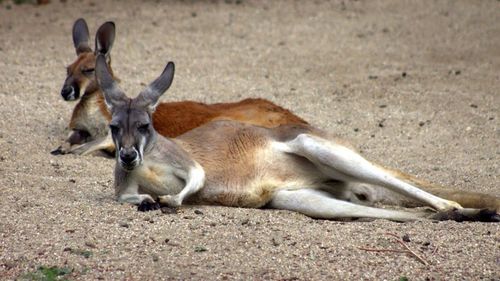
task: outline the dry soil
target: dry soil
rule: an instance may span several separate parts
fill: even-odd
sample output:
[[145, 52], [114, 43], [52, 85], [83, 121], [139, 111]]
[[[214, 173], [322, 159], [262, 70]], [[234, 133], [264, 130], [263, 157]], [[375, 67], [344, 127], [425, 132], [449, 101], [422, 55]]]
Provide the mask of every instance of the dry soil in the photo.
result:
[[[500, 224], [441, 222], [398, 223], [381, 220], [370, 222], [343, 222], [316, 220], [292, 212], [197, 206], [182, 207], [176, 215], [160, 212], [138, 213], [134, 206], [114, 202], [112, 182], [113, 161], [101, 157], [53, 156], [49, 153], [64, 139], [73, 103], [63, 101], [59, 94], [65, 75], [65, 66], [75, 59], [71, 36], [72, 23], [79, 17], [85, 17], [93, 34], [103, 21], [114, 20], [117, 26], [117, 37], [112, 53], [115, 72], [122, 80], [121, 87], [132, 96], [158, 75], [168, 60], [176, 61], [176, 78], [164, 101], [190, 100], [206, 102], [234, 101], [246, 97], [263, 97], [289, 108], [316, 126], [336, 133], [354, 143], [366, 157], [443, 185], [500, 195], [500, 1], [475, 1], [195, 1], [84, 1], [53, 1], [47, 5], [15, 4], [4, 0], [0, 5], [0, 279], [33, 278], [42, 274], [41, 266], [60, 268], [68, 279], [143, 280], [163, 279], [224, 280], [383, 280], [500, 280]], [[408, 245], [429, 262], [428, 267], [410, 254], [392, 252], [367, 252], [360, 247], [402, 249], [387, 232], [409, 237]]]

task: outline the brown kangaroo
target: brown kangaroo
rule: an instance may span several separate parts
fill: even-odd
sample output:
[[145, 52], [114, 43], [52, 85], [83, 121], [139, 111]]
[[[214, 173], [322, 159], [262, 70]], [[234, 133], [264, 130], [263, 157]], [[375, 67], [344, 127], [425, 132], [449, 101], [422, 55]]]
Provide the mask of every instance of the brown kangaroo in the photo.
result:
[[[115, 34], [115, 26], [113, 22], [107, 22], [100, 26], [96, 34], [94, 52], [89, 45], [89, 29], [84, 19], [78, 19], [73, 25], [73, 40], [77, 56], [77, 60], [67, 67], [67, 77], [61, 91], [62, 97], [68, 101], [76, 100], [81, 96], [80, 100], [73, 110], [69, 126], [71, 133], [65, 142], [51, 154], [61, 154], [72, 153], [84, 155], [99, 150], [114, 152], [114, 145], [108, 132], [108, 126], [111, 116], [105, 105], [101, 90], [96, 82], [94, 71], [97, 54], [103, 54], [109, 64], [111, 63], [110, 52], [114, 42]], [[197, 127], [214, 120], [233, 120], [266, 127], [274, 127], [284, 124], [308, 124], [304, 120], [285, 109], [265, 99], [255, 98], [232, 103], [225, 103], [207, 104], [190, 101], [160, 103], [153, 117], [155, 124], [155, 129], [162, 135], [169, 137], [175, 137]]]
[[[185, 202], [192, 204], [213, 204], [227, 206], [258, 208], [265, 206], [299, 212], [312, 217], [327, 219], [356, 218], [380, 218], [398, 221], [408, 221], [424, 219], [441, 219], [499, 221], [500, 198], [488, 194], [469, 193], [479, 200], [476, 208], [487, 208], [491, 210], [464, 208], [457, 202], [442, 198], [425, 191], [426, 185], [421, 183], [406, 175], [374, 164], [365, 159], [342, 141], [325, 132], [306, 124], [284, 125], [272, 129], [231, 121], [216, 121], [207, 123], [175, 138], [168, 138], [157, 134], [153, 126], [152, 116], [160, 97], [171, 85], [174, 75], [174, 63], [168, 63], [162, 74], [135, 98], [128, 98], [118, 87], [103, 55], [97, 57], [96, 74], [97, 80], [103, 91], [106, 103], [112, 114], [110, 129], [116, 148], [115, 191], [118, 200], [139, 205], [139, 210], [159, 209], [159, 203], [175, 207]], [[372, 207], [359, 204], [360, 196], [355, 195], [360, 187], [371, 191], [370, 196], [381, 201], [398, 202], [392, 195], [397, 194], [419, 204], [433, 207], [437, 213], [399, 211]], [[442, 189], [441, 191], [450, 194], [461, 193], [456, 190]]]

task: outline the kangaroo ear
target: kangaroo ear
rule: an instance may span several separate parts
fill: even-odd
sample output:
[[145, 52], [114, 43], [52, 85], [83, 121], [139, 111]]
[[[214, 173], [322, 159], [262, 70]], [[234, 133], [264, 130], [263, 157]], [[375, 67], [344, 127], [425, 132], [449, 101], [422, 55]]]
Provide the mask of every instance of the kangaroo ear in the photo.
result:
[[95, 51], [96, 55], [101, 54], [105, 55], [107, 59], [109, 59], [109, 55], [114, 42], [115, 36], [115, 26], [114, 22], [108, 21], [100, 26], [96, 34], [95, 43]]
[[118, 106], [127, 106], [128, 99], [125, 95], [119, 88], [110, 71], [104, 55], [100, 53], [97, 57], [96, 66], [95, 70], [97, 83], [102, 89], [106, 104], [112, 113]]
[[74, 46], [76, 51], [77, 56], [78, 54], [85, 52], [90, 52], [92, 51], [89, 45], [89, 30], [86, 21], [82, 18], [81, 18], [74, 22], [72, 33]]
[[158, 78], [148, 85], [148, 87], [139, 94], [134, 100], [138, 106], [145, 107], [152, 113], [155, 109], [157, 105], [162, 94], [164, 94], [171, 85], [174, 77], [175, 67], [174, 62], [168, 62], [168, 63], [162, 73]]

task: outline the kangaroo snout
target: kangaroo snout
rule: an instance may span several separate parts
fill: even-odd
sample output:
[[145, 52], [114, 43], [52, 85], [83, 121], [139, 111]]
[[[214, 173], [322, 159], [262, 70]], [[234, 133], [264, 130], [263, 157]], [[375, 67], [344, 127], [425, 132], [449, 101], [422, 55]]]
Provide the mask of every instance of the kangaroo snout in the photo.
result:
[[132, 170], [139, 162], [139, 155], [137, 151], [134, 147], [130, 148], [121, 148], [119, 152], [119, 161], [122, 167], [127, 170]]
[[71, 86], [64, 86], [61, 91], [61, 95], [65, 101], [70, 101], [78, 99], [79, 95], [79, 90], [74, 87], [70, 85]]

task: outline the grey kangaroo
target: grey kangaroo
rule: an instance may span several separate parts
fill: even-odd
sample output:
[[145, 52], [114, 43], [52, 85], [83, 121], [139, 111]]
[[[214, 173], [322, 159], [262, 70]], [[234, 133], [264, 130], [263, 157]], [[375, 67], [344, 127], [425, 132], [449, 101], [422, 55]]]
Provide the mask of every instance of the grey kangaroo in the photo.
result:
[[[231, 121], [215, 121], [196, 128], [175, 138], [167, 138], [157, 134], [152, 125], [152, 115], [161, 95], [170, 87], [174, 74], [174, 64], [169, 62], [161, 75], [135, 98], [128, 98], [118, 87], [108, 67], [104, 55], [98, 55], [96, 67], [96, 78], [103, 91], [106, 103], [112, 115], [110, 129], [116, 149], [115, 188], [117, 200], [139, 205], [140, 210], [158, 209], [160, 204], [176, 207], [184, 203], [217, 205], [254, 208], [267, 207], [295, 211], [311, 217], [327, 219], [360, 218], [379, 218], [400, 221], [409, 221], [425, 219], [445, 219], [499, 221], [500, 198], [484, 194], [474, 194], [481, 197], [484, 209], [463, 208], [459, 203], [439, 197], [416, 187], [413, 183], [405, 181], [400, 174], [367, 161], [346, 144], [327, 133], [308, 125], [298, 124], [267, 128]], [[380, 191], [379, 198], [396, 194], [435, 209], [438, 213], [422, 211], [415, 212], [385, 209], [362, 205], [354, 200], [353, 191], [365, 185], [381, 187], [373, 190], [389, 190], [390, 192]]]

